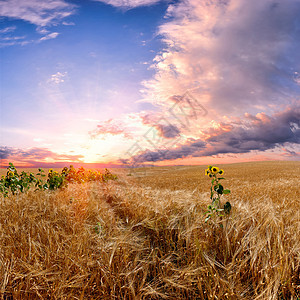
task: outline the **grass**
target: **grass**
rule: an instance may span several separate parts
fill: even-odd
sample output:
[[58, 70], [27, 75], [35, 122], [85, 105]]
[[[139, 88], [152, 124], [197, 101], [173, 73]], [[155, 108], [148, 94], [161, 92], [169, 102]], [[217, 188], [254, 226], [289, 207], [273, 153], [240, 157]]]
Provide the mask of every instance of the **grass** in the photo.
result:
[[224, 196], [234, 206], [230, 218], [222, 220], [223, 229], [217, 224], [205, 224], [203, 212], [209, 203], [209, 180], [204, 175], [205, 166], [153, 168], [135, 170], [131, 176], [126, 176], [127, 170], [118, 170], [120, 179], [116, 182], [69, 185], [66, 189], [53, 192], [30, 191], [25, 194], [0, 199], [0, 294], [3, 299], [300, 299], [300, 227], [299, 162], [261, 162], [224, 165], [226, 180], [224, 184], [233, 194]]

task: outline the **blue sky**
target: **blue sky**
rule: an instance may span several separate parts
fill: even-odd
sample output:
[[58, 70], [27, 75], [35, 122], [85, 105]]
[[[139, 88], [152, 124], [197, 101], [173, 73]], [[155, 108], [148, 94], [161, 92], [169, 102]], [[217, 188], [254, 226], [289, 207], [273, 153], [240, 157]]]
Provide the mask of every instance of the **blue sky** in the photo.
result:
[[[216, 0], [208, 3], [204, 1], [112, 0], [86, 1], [6, 0], [0, 2], [1, 107], [0, 155], [2, 166], [12, 159], [16, 164], [32, 166], [62, 162], [95, 163], [118, 163], [119, 159], [126, 156], [134, 143], [138, 143], [140, 151], [127, 158], [137, 157], [141, 162], [165, 164], [219, 162], [278, 159], [299, 159], [299, 106], [300, 84], [300, 1], [292, 0], [284, 4], [272, 0], [260, 1], [232, 0], [225, 2]], [[193, 120], [188, 130], [181, 128], [169, 111], [179, 97], [186, 102], [186, 91], [209, 112]], [[157, 135], [168, 142], [178, 134], [180, 140], [172, 144], [172, 149], [160, 149], [161, 144], [147, 143], [144, 134], [154, 128]], [[279, 124], [278, 132], [282, 133], [270, 140], [267, 135]], [[176, 128], [175, 132], [166, 134], [166, 129]]]
[[[138, 8], [128, 11], [122, 11], [112, 6], [97, 2], [85, 1], [84, 6], [79, 1], [75, 13], [64, 21], [68, 25], [58, 24], [45, 29], [59, 34], [56, 38], [40, 41], [41, 35], [34, 24], [23, 21], [3, 18], [1, 26], [2, 30], [9, 27], [16, 28], [13, 32], [2, 34], [6, 37], [27, 36], [23, 39], [29, 43], [22, 46], [17, 39], [16, 45], [5, 46], [6, 42], [2, 41], [1, 58], [1, 67], [3, 74], [1, 81], [3, 101], [1, 103], [3, 111], [13, 111], [13, 117], [6, 114], [1, 118], [3, 125], [11, 127], [27, 127], [29, 122], [34, 129], [38, 123], [43, 124], [60, 119], [66, 113], [78, 113], [85, 110], [93, 115], [89, 118], [100, 119], [115, 116], [119, 113], [116, 106], [106, 116], [102, 116], [101, 106], [105, 105], [112, 106], [119, 104], [120, 96], [126, 105], [131, 107], [126, 110], [134, 110], [135, 101], [139, 99], [140, 78], [149, 78], [153, 72], [147, 69], [162, 43], [156, 35], [157, 26], [162, 20], [166, 6], [162, 4], [149, 7]], [[6, 134], [5, 140], [13, 146], [25, 146], [11, 136]], [[59, 101], [58, 108], [54, 103]], [[61, 99], [53, 100], [56, 96]], [[27, 118], [23, 117], [25, 111]]]

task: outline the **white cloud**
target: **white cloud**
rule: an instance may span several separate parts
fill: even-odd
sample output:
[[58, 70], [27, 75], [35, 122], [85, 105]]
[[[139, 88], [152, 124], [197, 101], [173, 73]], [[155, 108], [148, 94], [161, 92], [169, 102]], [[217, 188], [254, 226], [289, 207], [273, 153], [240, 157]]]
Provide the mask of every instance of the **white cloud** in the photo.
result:
[[93, 1], [97, 1], [105, 3], [116, 7], [127, 8], [133, 8], [141, 6], [147, 6], [155, 4], [161, 1], [162, 0], [95, 0]]
[[23, 46], [28, 44], [34, 41], [31, 41], [21, 40], [25, 38], [26, 37], [21, 37], [15, 36], [17, 37], [10, 37], [4, 38], [0, 40], [0, 48], [4, 48], [6, 47], [18, 45]]
[[50, 33], [45, 36], [41, 38], [40, 37], [40, 41], [43, 41], [56, 38], [59, 34], [58, 32], [54, 32]]
[[14, 37], [9, 36], [8, 37], [4, 37], [0, 39], [3, 41], [13, 41], [22, 40], [26, 38], [26, 36], [12, 36]]
[[16, 26], [8, 26], [8, 27], [1, 29], [0, 32], [2, 34], [8, 33], [12, 32], [16, 30]]
[[25, 45], [27, 41], [23, 40], [27, 37], [25, 36], [12, 36], [17, 27], [15, 26], [9, 26], [0, 30], [0, 48], [3, 48], [8, 46], [19, 45]]
[[294, 72], [294, 80], [299, 86], [300, 84], [300, 76], [299, 72], [295, 71], [297, 72]]
[[207, 1], [191, 0], [186, 0], [170, 6], [166, 15], [166, 22], [160, 27], [159, 32], [166, 44], [165, 49], [157, 55], [152, 66], [157, 73], [152, 79], [144, 82], [145, 87], [148, 92], [148, 102], [161, 103], [166, 106], [171, 105], [165, 99], [175, 94], [182, 94], [189, 89], [194, 89], [193, 93], [197, 98], [208, 110], [225, 114], [230, 109], [229, 115], [244, 113], [245, 108], [254, 110], [258, 105], [266, 109], [272, 105], [288, 105], [300, 92], [293, 71], [300, 71], [300, 42], [298, 38], [300, 18], [300, 0], [294, 0], [283, 2], [272, 0], [230, 0], [226, 1], [216, 0]]
[[40, 26], [36, 28], [36, 31], [40, 34], [48, 34], [50, 31], [44, 27], [40, 27]]
[[6, 0], [4, 1], [0, 1], [0, 16], [23, 20], [38, 26], [45, 26], [50, 25], [59, 21], [69, 16], [73, 13], [76, 6], [67, 2], [63, 0]]
[[69, 26], [73, 26], [76, 24], [73, 22], [64, 22], [66, 21], [62, 22], [62, 25]]
[[63, 83], [65, 80], [66, 75], [67, 77], [67, 72], [58, 72], [54, 74], [53, 74], [48, 81], [49, 83], [53, 83], [58, 84]]

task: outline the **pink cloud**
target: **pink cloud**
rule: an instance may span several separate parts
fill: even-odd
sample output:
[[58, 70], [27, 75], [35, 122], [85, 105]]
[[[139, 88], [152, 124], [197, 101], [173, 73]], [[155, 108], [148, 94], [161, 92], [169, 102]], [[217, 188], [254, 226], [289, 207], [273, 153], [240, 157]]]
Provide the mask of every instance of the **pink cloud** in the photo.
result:
[[34, 166], [38, 166], [61, 163], [63, 164], [67, 162], [74, 162], [81, 163], [83, 156], [81, 155], [75, 155], [59, 154], [51, 151], [45, 148], [37, 148], [37, 147], [26, 149], [22, 149], [10, 147], [0, 147], [0, 167], [7, 166], [9, 162], [13, 162], [16, 165], [24, 166], [29, 167]]
[[[295, 80], [295, 75], [300, 69], [300, 42], [298, 38], [298, 17], [300, 13], [300, 0], [292, 0], [284, 4], [274, 0], [259, 1], [233, 0], [224, 1], [218, 0], [208, 1], [186, 0], [169, 5], [164, 22], [159, 28], [157, 33], [164, 41], [164, 47], [156, 56], [151, 67], [156, 72], [151, 79], [142, 82], [144, 97], [141, 101], [148, 102], [156, 106], [157, 110], [153, 112], [146, 112], [141, 116], [143, 124], [153, 126], [160, 136], [167, 139], [182, 135], [183, 138], [175, 148], [161, 151], [153, 150], [142, 150], [136, 157], [145, 162], [171, 161], [179, 158], [227, 155], [249, 155], [253, 152], [266, 153], [275, 149], [280, 152], [282, 147], [290, 149], [291, 145], [299, 146], [299, 101], [300, 87]], [[207, 109], [208, 114], [195, 119], [189, 118], [188, 128], [183, 128], [168, 112], [180, 95], [184, 95], [187, 91], [193, 95], [201, 105]], [[111, 125], [109, 120], [95, 129], [95, 136], [107, 134], [123, 135], [131, 133], [129, 129], [120, 124]], [[113, 2], [117, 6], [125, 1], [106, 1]], [[168, 120], [163, 125], [158, 121], [163, 119]], [[298, 152], [290, 150], [291, 155]]]
[[300, 2], [296, 0], [283, 3], [274, 0], [262, 1], [258, 0], [250, 1], [241, 0], [213, 1], [186, 0], [169, 6], [166, 16], [167, 20], [159, 29], [159, 33], [162, 37], [166, 46], [156, 57], [152, 66], [157, 75], [143, 83], [148, 93], [144, 100], [164, 106], [170, 105], [166, 99], [175, 94], [182, 94], [187, 90], [192, 90], [201, 103], [217, 117], [230, 111], [231, 115], [241, 115], [246, 106], [248, 111], [255, 112], [259, 111], [258, 106], [268, 110], [275, 105], [288, 105], [300, 92], [300, 88], [294, 80], [294, 70], [300, 70], [300, 43], [297, 37], [297, 21], [300, 11]]
[[90, 132], [90, 137], [95, 138], [100, 136], [104, 136], [108, 134], [113, 135], [122, 135], [126, 138], [131, 139], [133, 138], [132, 133], [132, 129], [129, 128], [124, 122], [117, 120], [110, 119], [108, 120], [98, 124], [96, 129]]
[[269, 116], [262, 114], [257, 117], [249, 116], [250, 122], [247, 120], [241, 120], [240, 125], [221, 123], [215, 128], [209, 128], [204, 134], [204, 138], [190, 138], [183, 144], [178, 145], [173, 149], [164, 149], [156, 151], [143, 151], [137, 154], [133, 159], [139, 162], [149, 162], [168, 161], [189, 157], [202, 157], [213, 156], [223, 154], [235, 154], [250, 153], [255, 150], [262, 153], [269, 150], [276, 149], [285, 156], [294, 157], [298, 157], [297, 151], [287, 149], [291, 147], [299, 148], [300, 140], [300, 106], [295, 106]]

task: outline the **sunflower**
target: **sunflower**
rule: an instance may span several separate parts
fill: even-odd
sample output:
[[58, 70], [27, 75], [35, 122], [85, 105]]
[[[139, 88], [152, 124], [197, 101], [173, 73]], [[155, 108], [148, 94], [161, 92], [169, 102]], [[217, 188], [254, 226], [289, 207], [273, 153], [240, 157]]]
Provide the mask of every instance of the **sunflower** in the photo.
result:
[[219, 172], [220, 175], [223, 175], [224, 174], [224, 170], [222, 168]]
[[208, 169], [205, 170], [205, 175], [209, 176], [208, 175], [210, 174], [210, 170]]
[[53, 169], [51, 169], [50, 168], [49, 173], [52, 173], [53, 171]]
[[211, 168], [212, 173], [215, 174], [219, 172], [219, 168], [214, 166]]
[[9, 170], [8, 175], [12, 177], [13, 175], [14, 177], [14, 174], [11, 170], [10, 172]]

